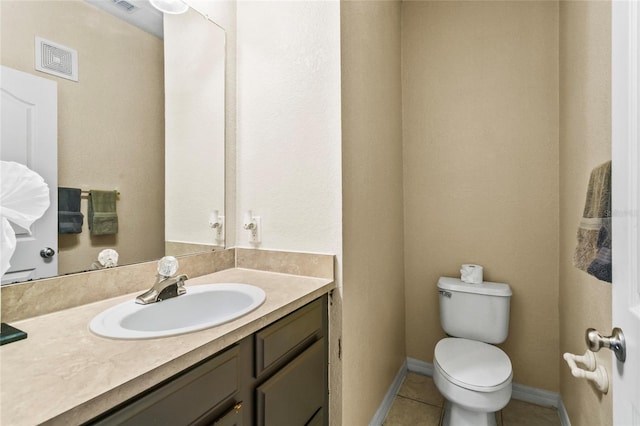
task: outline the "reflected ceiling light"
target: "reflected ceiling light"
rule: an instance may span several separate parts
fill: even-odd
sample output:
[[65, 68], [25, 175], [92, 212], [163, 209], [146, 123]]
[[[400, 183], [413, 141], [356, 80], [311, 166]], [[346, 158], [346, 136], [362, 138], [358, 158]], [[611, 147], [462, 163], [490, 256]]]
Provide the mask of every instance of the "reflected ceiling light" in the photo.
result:
[[171, 14], [181, 14], [186, 12], [189, 8], [189, 6], [181, 0], [149, 0], [150, 4], [155, 8], [164, 13]]

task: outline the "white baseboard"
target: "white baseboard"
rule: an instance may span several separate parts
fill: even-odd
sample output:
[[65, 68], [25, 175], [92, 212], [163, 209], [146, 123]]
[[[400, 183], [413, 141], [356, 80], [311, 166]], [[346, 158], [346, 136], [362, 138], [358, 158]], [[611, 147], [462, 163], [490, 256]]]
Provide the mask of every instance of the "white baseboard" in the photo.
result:
[[385, 419], [406, 376], [407, 372], [407, 361], [405, 360], [395, 377], [382, 402], [369, 424], [369, 426], [381, 426]]
[[[512, 398], [541, 406], [557, 408], [562, 426], [572, 426], [566, 410], [558, 393], [543, 390], [515, 383], [512, 386]], [[407, 358], [407, 366], [409, 371], [432, 377], [434, 369], [433, 364], [411, 358]]]
[[407, 357], [407, 362], [408, 370], [416, 373], [431, 377], [433, 376], [434, 369], [433, 364]]
[[512, 388], [512, 398], [526, 402], [542, 406], [558, 408], [560, 399], [560, 394], [535, 388], [517, 383], [513, 383]]
[[558, 412], [562, 426], [571, 426], [571, 423], [566, 408], [563, 403], [560, 397], [558, 400]]

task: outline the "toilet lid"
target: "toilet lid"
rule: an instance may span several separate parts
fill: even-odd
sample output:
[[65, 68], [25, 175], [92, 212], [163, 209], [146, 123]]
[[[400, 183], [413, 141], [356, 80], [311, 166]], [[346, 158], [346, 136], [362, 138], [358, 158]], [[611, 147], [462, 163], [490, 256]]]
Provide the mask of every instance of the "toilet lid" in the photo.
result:
[[444, 338], [438, 342], [435, 349], [434, 360], [453, 383], [465, 388], [483, 392], [489, 392], [500, 388], [510, 382], [512, 375], [512, 365], [507, 355], [499, 348], [485, 343], [462, 338]]

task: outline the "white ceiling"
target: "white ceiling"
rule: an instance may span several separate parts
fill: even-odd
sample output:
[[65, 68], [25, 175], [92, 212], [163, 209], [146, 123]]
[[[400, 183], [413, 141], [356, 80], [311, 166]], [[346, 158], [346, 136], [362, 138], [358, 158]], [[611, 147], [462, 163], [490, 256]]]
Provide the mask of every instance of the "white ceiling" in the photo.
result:
[[[147, 0], [84, 0], [87, 2], [147, 32], [152, 34], [163, 40], [163, 14], [152, 6]], [[135, 6], [129, 11], [126, 9], [130, 6]]]

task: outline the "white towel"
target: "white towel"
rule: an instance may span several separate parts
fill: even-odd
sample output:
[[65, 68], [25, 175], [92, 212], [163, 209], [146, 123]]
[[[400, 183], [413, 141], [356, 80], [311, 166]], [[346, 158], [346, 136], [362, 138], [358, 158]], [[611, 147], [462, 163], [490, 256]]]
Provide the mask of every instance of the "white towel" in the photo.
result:
[[1, 238], [0, 275], [4, 274], [10, 267], [10, 260], [16, 248], [16, 240], [15, 233], [9, 222], [13, 223], [29, 231], [31, 226], [37, 219], [41, 218], [50, 205], [49, 190], [48, 186], [40, 175], [21, 164], [14, 162], [0, 161], [0, 202]]

